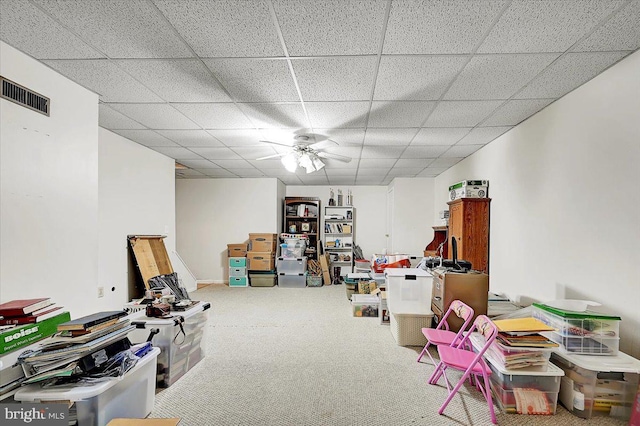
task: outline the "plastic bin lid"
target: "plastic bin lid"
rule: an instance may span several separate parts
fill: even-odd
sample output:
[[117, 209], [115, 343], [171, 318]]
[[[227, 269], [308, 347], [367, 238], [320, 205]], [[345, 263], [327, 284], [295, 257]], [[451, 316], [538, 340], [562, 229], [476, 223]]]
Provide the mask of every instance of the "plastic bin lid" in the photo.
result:
[[179, 316], [180, 316], [186, 319], [205, 310], [204, 308], [205, 304], [201, 302], [184, 311], [172, 311], [169, 313], [173, 316], [165, 319], [161, 318], [146, 317], [146, 308], [133, 313], [128, 316], [132, 323], [143, 323], [150, 326], [155, 325], [163, 325], [174, 326], [174, 319]]
[[553, 354], [564, 359], [584, 369], [599, 372], [623, 372], [640, 374], [640, 360], [632, 357], [622, 352], [618, 351], [616, 355], [578, 355], [557, 351]]
[[[15, 400], [24, 402], [62, 400], [75, 402], [89, 399], [101, 394], [110, 388], [120, 383], [120, 379], [114, 378], [110, 380], [92, 385], [65, 385], [46, 388], [42, 388], [39, 383], [28, 385], [21, 388], [14, 396]], [[149, 362], [155, 362], [160, 352], [160, 348], [154, 346], [151, 351], [141, 358], [133, 368], [125, 374], [125, 376], [134, 374]]]
[[432, 275], [426, 271], [422, 269], [416, 268], [385, 268], [385, 275], [390, 276], [400, 276], [413, 275], [423, 277], [427, 277]]
[[395, 316], [400, 317], [431, 317], [434, 315], [432, 311], [431, 310], [427, 308], [422, 312], [389, 312]]
[[605, 314], [597, 312], [587, 310], [582, 312], [570, 311], [552, 307], [544, 304], [537, 303], [533, 303], [533, 306], [556, 315], [560, 316], [564, 318], [573, 319], [597, 319], [612, 320], [616, 320], [620, 321], [622, 319], [618, 316]]

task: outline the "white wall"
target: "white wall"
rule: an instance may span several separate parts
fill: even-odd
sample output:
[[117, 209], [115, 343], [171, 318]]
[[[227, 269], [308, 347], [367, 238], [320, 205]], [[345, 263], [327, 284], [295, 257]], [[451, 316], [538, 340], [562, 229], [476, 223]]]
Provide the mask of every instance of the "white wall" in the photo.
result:
[[273, 177], [262, 179], [179, 179], [176, 183], [176, 226], [178, 251], [199, 281], [207, 281], [222, 282], [228, 279], [227, 244], [247, 242], [249, 233], [278, 233], [281, 227], [282, 202], [279, 198], [282, 194], [282, 183]]
[[[129, 301], [128, 286], [129, 278], [128, 273], [135, 274], [136, 270], [128, 271], [128, 258], [127, 235], [166, 235], [164, 242], [167, 251], [170, 255], [175, 249], [175, 160], [142, 146], [100, 127], [99, 132], [99, 274], [98, 285], [105, 288], [105, 297], [99, 300], [99, 307], [106, 309], [110, 306], [120, 306]], [[177, 271], [179, 266], [172, 259], [172, 267]], [[180, 270], [177, 275], [182, 276]]]
[[436, 225], [436, 220], [434, 214], [434, 178], [395, 178], [391, 185], [393, 189], [393, 217], [391, 221], [392, 245], [389, 249], [391, 253], [404, 253], [421, 257], [426, 246], [433, 238], [433, 231], [432, 227]]
[[387, 186], [286, 186], [286, 196], [299, 196], [318, 197], [321, 201], [322, 218], [324, 214], [324, 207], [328, 205], [330, 188], [334, 188], [334, 196], [337, 202], [338, 188], [343, 191], [343, 203], [346, 203], [347, 190], [351, 190], [356, 213], [355, 218], [355, 242], [362, 250], [365, 258], [370, 259], [374, 253], [379, 253], [386, 245], [386, 200]]
[[97, 299], [98, 261], [98, 96], [65, 78], [31, 58], [0, 41], [0, 74], [51, 99], [51, 116], [47, 117], [5, 100], [0, 100], [0, 287], [1, 302], [16, 299], [48, 296], [71, 312], [72, 318], [92, 313]]
[[556, 102], [438, 177], [435, 184], [435, 211], [446, 204], [448, 184], [464, 179], [489, 179], [491, 203], [490, 268], [490, 287], [492, 291], [507, 294], [513, 299], [524, 301], [544, 301], [559, 298], [594, 300], [603, 304], [602, 310], [622, 316], [620, 349], [636, 357], [640, 357], [640, 244], [640, 193], [636, 188], [640, 160], [640, 52], [636, 52], [605, 72]]

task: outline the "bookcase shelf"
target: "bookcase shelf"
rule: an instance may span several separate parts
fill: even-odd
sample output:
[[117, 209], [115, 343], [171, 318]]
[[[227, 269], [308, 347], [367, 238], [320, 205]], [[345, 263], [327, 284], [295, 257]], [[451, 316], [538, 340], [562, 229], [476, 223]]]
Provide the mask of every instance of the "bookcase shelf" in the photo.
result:
[[284, 202], [284, 223], [283, 232], [307, 237], [308, 245], [304, 255], [311, 259], [317, 259], [317, 250], [319, 238], [320, 224], [320, 199], [316, 197], [285, 197]]
[[340, 267], [340, 275], [343, 276], [353, 271], [354, 258], [353, 253], [355, 230], [355, 208], [352, 206], [325, 206], [324, 208], [322, 241], [325, 253], [329, 254], [330, 264], [331, 268]]

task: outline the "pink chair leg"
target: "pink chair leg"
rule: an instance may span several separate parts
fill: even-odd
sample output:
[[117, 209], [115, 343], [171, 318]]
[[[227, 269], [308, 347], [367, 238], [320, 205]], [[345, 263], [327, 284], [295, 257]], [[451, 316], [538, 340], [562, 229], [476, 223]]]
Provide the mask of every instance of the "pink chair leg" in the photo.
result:
[[494, 410], [494, 406], [493, 406], [491, 390], [489, 380], [487, 374], [483, 374], [484, 382], [484, 390], [483, 394], [485, 395], [485, 399], [486, 399], [489, 406], [490, 414], [492, 422], [492, 423], [497, 424], [497, 421]]
[[417, 362], [421, 362], [420, 361], [426, 352], [428, 355], [428, 348], [430, 344], [430, 342], [427, 342], [427, 343], [424, 347], [419, 356], [417, 360]]
[[431, 375], [428, 380], [428, 383], [434, 385], [437, 383], [442, 374], [443, 364], [441, 361], [440, 364], [439, 362]]
[[449, 403], [455, 395], [462, 385], [467, 379], [470, 372], [466, 372], [451, 391], [450, 391], [448, 396], [438, 411], [438, 414], [442, 415], [444, 411]]

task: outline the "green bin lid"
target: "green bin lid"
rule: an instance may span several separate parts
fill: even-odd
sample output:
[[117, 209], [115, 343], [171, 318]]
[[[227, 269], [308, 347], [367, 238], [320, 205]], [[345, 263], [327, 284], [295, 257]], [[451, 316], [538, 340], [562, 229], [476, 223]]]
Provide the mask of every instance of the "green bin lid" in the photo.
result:
[[587, 310], [583, 312], [579, 312], [564, 310], [539, 303], [533, 303], [532, 305], [538, 308], [543, 310], [565, 318], [572, 319], [595, 319], [612, 320], [616, 320], [621, 321], [621, 318], [619, 316], [609, 315], [597, 312]]

